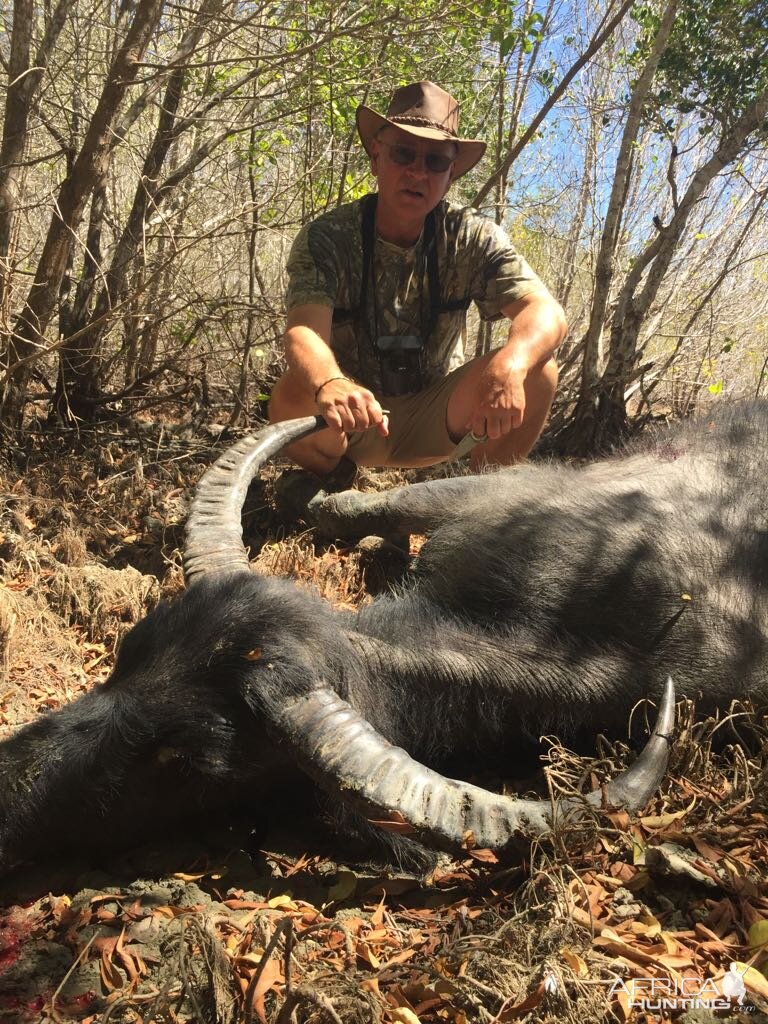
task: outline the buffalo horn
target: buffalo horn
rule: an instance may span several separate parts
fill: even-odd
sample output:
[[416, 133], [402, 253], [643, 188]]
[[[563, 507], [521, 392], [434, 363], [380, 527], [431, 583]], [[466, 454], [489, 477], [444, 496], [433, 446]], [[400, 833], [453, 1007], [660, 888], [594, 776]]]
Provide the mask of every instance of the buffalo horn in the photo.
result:
[[[285, 705], [275, 726], [292, 745], [308, 773], [374, 821], [406, 825], [409, 835], [438, 847], [455, 850], [471, 840], [476, 846], [502, 851], [520, 835], [528, 836], [551, 830], [556, 810], [572, 810], [579, 802], [570, 799], [554, 806], [545, 801], [515, 799], [444, 777], [414, 760], [403, 749], [393, 746], [331, 689], [315, 689]], [[242, 539], [241, 510], [250, 481], [266, 460], [286, 446], [327, 426], [320, 416], [275, 423], [236, 443], [211, 466], [198, 485], [187, 524], [184, 559], [185, 575], [191, 581], [205, 573], [249, 572], [249, 561]], [[632, 767], [603, 790], [589, 795], [588, 802], [599, 807], [602, 801], [634, 811], [645, 804], [665, 773], [674, 718], [674, 687], [668, 679], [653, 735]]]
[[[409, 836], [431, 846], [454, 851], [470, 843], [478, 847], [504, 851], [518, 838], [550, 831], [556, 818], [583, 806], [581, 801], [569, 798], [554, 805], [547, 801], [516, 799], [445, 777], [412, 759], [404, 750], [391, 744], [334, 691], [322, 687], [296, 699], [283, 709], [277, 727], [295, 750], [305, 769], [322, 787], [339, 795], [374, 823], [405, 831]], [[674, 686], [668, 678], [652, 736], [632, 767], [603, 789], [585, 798], [592, 805], [624, 806], [631, 811], [639, 810], [654, 792], [665, 772], [674, 720]]]
[[249, 558], [242, 539], [241, 511], [250, 482], [267, 459], [278, 453], [286, 446], [327, 426], [322, 417], [314, 416], [269, 425], [256, 433], [241, 439], [224, 453], [206, 472], [199, 482], [191, 507], [185, 533], [184, 567], [186, 579], [191, 582], [205, 574], [249, 571]]

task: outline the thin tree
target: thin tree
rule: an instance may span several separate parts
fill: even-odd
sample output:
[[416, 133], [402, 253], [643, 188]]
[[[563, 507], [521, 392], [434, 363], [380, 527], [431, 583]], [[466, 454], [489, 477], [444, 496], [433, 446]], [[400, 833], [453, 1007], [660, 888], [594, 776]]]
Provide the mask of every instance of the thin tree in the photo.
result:
[[670, 0], [665, 9], [661, 22], [641, 71], [633, 84], [606, 212], [597, 259], [589, 323], [583, 342], [582, 378], [579, 399], [566, 446], [579, 451], [591, 442], [594, 435], [597, 411], [597, 389], [602, 369], [602, 340], [609, 299], [614, 280], [616, 255], [633, 166], [633, 158], [642, 122], [643, 113], [661, 57], [668, 43], [677, 11], [677, 0]]
[[5, 358], [7, 368], [2, 397], [2, 422], [15, 428], [20, 426], [31, 359], [45, 346], [45, 331], [55, 310], [62, 281], [86, 204], [102, 175], [104, 164], [108, 161], [114, 123], [127, 91], [137, 75], [142, 56], [162, 13], [163, 0], [139, 0], [124, 38], [109, 69], [103, 90], [87, 129], [82, 146], [59, 190], [54, 211], [32, 285], [23, 308], [17, 318], [12, 336], [8, 340]]

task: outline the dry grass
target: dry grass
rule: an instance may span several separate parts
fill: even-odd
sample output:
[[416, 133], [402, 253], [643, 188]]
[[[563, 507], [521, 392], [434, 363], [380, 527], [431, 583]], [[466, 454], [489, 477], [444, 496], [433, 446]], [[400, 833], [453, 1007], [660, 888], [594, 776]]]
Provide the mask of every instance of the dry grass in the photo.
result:
[[107, 641], [114, 647], [126, 631], [157, 604], [160, 594], [160, 587], [156, 577], [144, 575], [134, 568], [113, 569], [97, 564], [74, 566], [57, 563], [48, 576], [48, 598], [52, 608], [67, 626], [80, 626], [90, 641]]
[[252, 564], [256, 571], [268, 575], [290, 578], [302, 586], [310, 586], [324, 598], [338, 607], [354, 608], [367, 599], [361, 565], [361, 555], [359, 550], [332, 546], [317, 550], [311, 539], [311, 534], [304, 534], [265, 544]]

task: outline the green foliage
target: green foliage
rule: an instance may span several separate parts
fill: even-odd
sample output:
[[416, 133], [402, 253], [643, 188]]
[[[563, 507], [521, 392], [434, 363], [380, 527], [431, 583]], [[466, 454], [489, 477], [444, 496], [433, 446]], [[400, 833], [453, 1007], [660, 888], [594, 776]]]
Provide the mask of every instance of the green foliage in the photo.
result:
[[723, 369], [721, 357], [730, 353], [739, 346], [738, 339], [726, 335], [717, 353], [702, 360], [700, 369], [701, 379], [712, 381], [707, 386], [708, 392], [717, 396], [723, 392], [726, 380], [721, 376]]
[[[681, 0], [668, 45], [661, 58], [655, 84], [652, 109], [648, 112], [650, 119], [662, 133], [671, 130], [672, 120], [665, 111], [676, 111], [682, 114], [694, 113], [699, 117], [701, 134], [708, 134], [718, 124], [727, 125], [740, 117], [751, 103], [768, 88], [768, 0]], [[634, 58], [639, 66], [647, 55], [661, 22], [661, 10], [657, 4], [641, 2], [633, 8], [632, 15], [642, 30]]]
[[[474, 66], [492, 27], [500, 23], [512, 27], [516, 8], [501, 0], [470, 0], [462, 5], [446, 6], [443, 0], [424, 0], [406, 20], [399, 0], [374, 0], [361, 9], [359, 24], [370, 29], [337, 35], [316, 53], [307, 69], [307, 78], [297, 82], [289, 99], [293, 110], [304, 108], [309, 112], [301, 118], [291, 115], [289, 132], [293, 153], [328, 153], [329, 159], [313, 161], [303, 216], [312, 216], [341, 198], [346, 201], [359, 197], [371, 188], [366, 174], [367, 160], [356, 140], [355, 114], [360, 101], [378, 110], [384, 110], [394, 87], [429, 77], [450, 91], [461, 103], [462, 131], [471, 135], [482, 117], [474, 76], [467, 71]], [[325, 0], [314, 0], [294, 11], [286, 29], [291, 48], [297, 51], [333, 28], [334, 7]], [[534, 33], [541, 16], [528, 19], [526, 33]]]
[[516, 25], [513, 19], [514, 10], [510, 4], [501, 3], [498, 10], [497, 19], [490, 29], [489, 36], [491, 41], [499, 44], [499, 54], [503, 58], [519, 45], [525, 53], [530, 53], [535, 44], [543, 40], [543, 15], [536, 11], [525, 13]]
[[371, 190], [370, 183], [367, 175], [360, 177], [356, 177], [351, 174], [347, 173], [344, 178], [344, 190], [345, 198], [351, 202], [361, 198]]
[[242, 145], [242, 136], [237, 136], [240, 158], [250, 162], [255, 168], [263, 168], [266, 164], [277, 165], [281, 157], [286, 151], [290, 144], [288, 136], [280, 128], [260, 135], [253, 145]]

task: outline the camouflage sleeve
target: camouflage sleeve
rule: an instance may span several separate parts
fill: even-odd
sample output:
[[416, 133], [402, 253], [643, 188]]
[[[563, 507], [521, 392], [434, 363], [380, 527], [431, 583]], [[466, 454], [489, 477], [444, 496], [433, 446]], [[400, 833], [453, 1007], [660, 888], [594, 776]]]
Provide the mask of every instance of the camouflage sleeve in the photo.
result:
[[486, 320], [499, 318], [503, 307], [534, 292], [547, 292], [547, 288], [525, 259], [515, 250], [504, 230], [486, 218], [479, 217], [474, 240], [476, 255], [471, 283], [471, 294], [477, 305], [482, 318]]
[[314, 303], [333, 308], [336, 304], [339, 286], [337, 254], [323, 231], [319, 229], [316, 223], [312, 222], [302, 228], [293, 243], [287, 263], [288, 282], [285, 297], [285, 304], [287, 312], [299, 305]]

